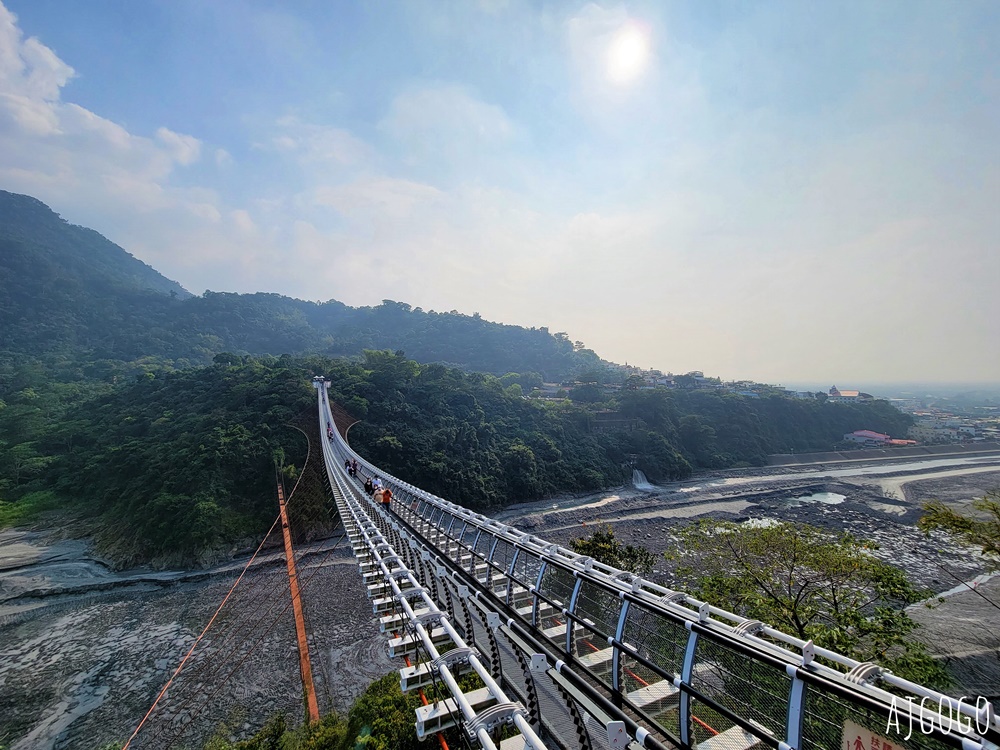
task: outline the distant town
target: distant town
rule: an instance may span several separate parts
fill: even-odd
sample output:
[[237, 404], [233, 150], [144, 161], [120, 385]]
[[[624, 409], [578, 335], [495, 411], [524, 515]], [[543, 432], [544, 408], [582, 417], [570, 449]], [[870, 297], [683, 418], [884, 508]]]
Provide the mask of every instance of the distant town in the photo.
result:
[[916, 421], [905, 436], [893, 436], [862, 428], [844, 435], [845, 446], [863, 448], [1000, 441], [1000, 408], [995, 399], [949, 399], [938, 396], [878, 397], [864, 391], [833, 386], [827, 391], [804, 391], [746, 380], [724, 381], [716, 377], [706, 377], [702, 371], [693, 371], [682, 374], [664, 373], [656, 369], [645, 370], [634, 366], [611, 364], [604, 374], [596, 372], [571, 382], [544, 383], [532, 390], [530, 397], [548, 399], [572, 398], [573, 389], [598, 386], [604, 391], [668, 389], [701, 389], [721, 391], [751, 398], [774, 396], [823, 401], [827, 403], [863, 403], [881, 399], [887, 401], [901, 411], [912, 415]]

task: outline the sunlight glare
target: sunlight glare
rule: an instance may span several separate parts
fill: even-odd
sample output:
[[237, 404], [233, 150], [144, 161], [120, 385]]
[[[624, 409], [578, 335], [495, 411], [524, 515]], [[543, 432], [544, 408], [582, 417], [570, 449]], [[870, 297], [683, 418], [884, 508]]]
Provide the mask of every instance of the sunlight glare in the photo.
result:
[[623, 85], [630, 83], [641, 75], [645, 69], [649, 58], [649, 40], [648, 33], [635, 23], [627, 23], [614, 36], [608, 49], [607, 56], [607, 77], [612, 83]]

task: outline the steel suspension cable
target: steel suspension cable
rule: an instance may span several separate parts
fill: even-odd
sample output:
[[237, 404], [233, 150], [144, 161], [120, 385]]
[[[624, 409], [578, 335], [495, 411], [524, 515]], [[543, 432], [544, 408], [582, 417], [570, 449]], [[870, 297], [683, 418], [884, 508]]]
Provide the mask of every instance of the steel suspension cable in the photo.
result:
[[[218, 682], [215, 689], [198, 708], [198, 709], [182, 727], [170, 737], [165, 747], [169, 748], [194, 721], [211, 700], [247, 660], [259, 646], [277, 623], [288, 611], [292, 605], [290, 598], [282, 610], [272, 620], [264, 632], [222, 681]], [[338, 539], [334, 546], [330, 548], [320, 565], [301, 583], [300, 588], [304, 590], [309, 584], [318, 571], [347, 535], [345, 530]], [[242, 645], [249, 639], [245, 639], [240, 645]]]
[[217, 608], [210, 619], [158, 695], [136, 728], [121, 749], [127, 750], [143, 726], [152, 714], [174, 680], [181, 671], [195, 650], [207, 633], [241, 581], [252, 563], [262, 549], [267, 538], [276, 526], [281, 517], [277, 517], [272, 524], [271, 528], [241, 572], [240, 575], [231, 587], [223, 600]]

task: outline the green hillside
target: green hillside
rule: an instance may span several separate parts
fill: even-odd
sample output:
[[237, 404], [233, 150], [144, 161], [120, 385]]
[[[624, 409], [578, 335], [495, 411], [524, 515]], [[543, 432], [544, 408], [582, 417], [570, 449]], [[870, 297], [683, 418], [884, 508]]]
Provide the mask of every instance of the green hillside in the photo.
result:
[[[327, 375], [335, 399], [362, 421], [350, 431], [355, 448], [385, 469], [446, 498], [483, 511], [561, 493], [594, 490], [627, 482], [634, 462], [655, 482], [683, 478], [695, 470], [761, 464], [769, 453], [832, 449], [850, 430], [864, 428], [903, 435], [911, 419], [886, 403], [831, 404], [772, 395], [753, 399], [715, 389], [644, 389], [565, 335], [492, 323], [472, 314], [426, 312], [392, 300], [370, 309], [301, 301], [273, 294], [207, 293], [195, 298], [95, 233], [68, 225], [36, 200], [7, 193], [0, 219], [0, 526], [48, 517], [57, 524], [68, 514], [87, 520], [101, 548], [123, 564], [156, 559], [163, 563], [194, 562], [260, 536], [273, 516], [275, 463], [296, 474], [305, 458], [305, 440], [289, 423], [311, 424], [313, 375]], [[542, 380], [569, 378], [584, 370], [583, 381], [563, 399], [524, 398]]]
[[69, 224], [35, 198], [0, 191], [0, 379], [13, 359], [36, 358], [54, 378], [62, 380], [99, 379], [111, 382], [122, 376], [209, 364], [218, 353], [267, 355], [320, 353], [337, 356], [357, 356], [366, 348], [402, 350], [421, 362], [441, 362], [466, 369], [497, 373], [534, 371], [551, 380], [562, 380], [581, 370], [603, 365], [594, 352], [574, 346], [565, 334], [493, 323], [471, 314], [429, 312], [387, 299], [375, 307], [352, 308], [334, 300], [322, 304], [268, 293], [244, 294], [209, 292], [195, 297], [96, 232]]
[[[469, 373], [435, 364], [421, 364], [388, 351], [368, 351], [361, 361], [315, 357], [232, 358], [215, 366], [142, 377], [122, 385], [85, 387], [40, 379], [30, 386], [31, 372], [21, 372], [21, 390], [11, 393], [0, 412], [0, 468], [0, 520], [14, 521], [54, 508], [93, 520], [102, 548], [121, 562], [196, 560], [205, 549], [225, 549], [264, 533], [274, 514], [274, 461], [301, 468], [306, 448], [302, 435], [286, 425], [298, 419], [314, 430], [315, 395], [309, 380], [318, 373], [330, 378], [332, 398], [363, 420], [350, 431], [352, 446], [384, 469], [445, 498], [482, 511], [561, 493], [589, 491], [628, 482], [633, 460], [656, 482], [688, 477], [694, 469], [760, 463], [768, 453], [833, 446], [848, 426], [861, 422], [886, 430], [904, 429], [907, 417], [884, 402], [872, 404], [826, 404], [777, 396], [757, 400], [720, 392], [620, 391], [598, 405], [524, 398], [518, 377]], [[632, 429], [597, 430], [599, 412], [612, 407], [636, 420]]]
[[[38, 290], [51, 291], [49, 285], [72, 284], [85, 294], [96, 284], [101, 291], [113, 288], [150, 291], [186, 298], [192, 296], [183, 287], [165, 277], [92, 229], [69, 224], [43, 203], [32, 197], [0, 190], [0, 241], [4, 250], [0, 255], [0, 264], [5, 280], [31, 284]], [[21, 264], [26, 260], [43, 267], [26, 268]]]

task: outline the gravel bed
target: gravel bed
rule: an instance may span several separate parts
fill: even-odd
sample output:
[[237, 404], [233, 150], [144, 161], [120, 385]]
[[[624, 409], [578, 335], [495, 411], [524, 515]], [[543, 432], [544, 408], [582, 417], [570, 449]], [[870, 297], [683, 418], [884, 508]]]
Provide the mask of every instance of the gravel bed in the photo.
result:
[[[134, 571], [119, 574], [87, 554], [86, 545], [44, 532], [0, 532], [0, 744], [15, 750], [88, 750], [129, 736], [238, 575], [240, 562], [200, 571]], [[879, 542], [879, 556], [904, 568], [917, 583], [938, 594], [986, 570], [985, 561], [941, 535], [925, 536], [914, 527], [922, 503], [933, 496], [961, 507], [1000, 482], [1000, 471], [905, 482], [901, 497], [886, 497], [871, 477], [831, 480], [797, 477], [804, 469], [777, 468], [753, 471], [761, 479], [729, 487], [710, 480], [739, 476], [725, 471], [647, 493], [628, 486], [583, 497], [564, 497], [512, 507], [500, 514], [505, 521], [560, 544], [588, 534], [594, 524], [611, 523], [620, 539], [661, 553], [674, 544], [676, 527], [706, 517], [734, 520], [773, 519], [804, 522]], [[287, 578], [281, 558], [273, 554], [253, 569], [132, 747], [199, 746], [216, 731], [232, 738], [246, 737], [280, 710], [293, 722], [303, 715], [293, 623], [287, 604]], [[328, 556], [321, 543], [300, 564], [313, 665], [322, 712], [344, 710], [372, 680], [401, 666], [391, 661], [346, 544]], [[952, 662], [969, 695], [980, 695], [985, 684], [1000, 685], [1000, 637], [983, 623], [996, 622], [996, 607], [971, 593], [921, 605], [922, 639]], [[842, 502], [805, 502], [795, 499], [819, 493], [844, 495]], [[652, 578], [671, 586], [671, 570], [664, 561]], [[997, 600], [996, 584], [987, 591]]]
[[[196, 574], [196, 580], [169, 581], [151, 591], [128, 582], [82, 599], [66, 594], [49, 596], [50, 604], [9, 617], [0, 630], [0, 742], [13, 750], [84, 749], [127, 739], [231, 586], [238, 573], [228, 570], [217, 575]], [[295, 723], [303, 714], [293, 619], [288, 606], [288, 578], [283, 564], [267, 563], [250, 572], [138, 737], [132, 747], [200, 746], [214, 731], [238, 739], [249, 735], [278, 710]], [[336, 555], [306, 557], [300, 571], [321, 712], [344, 711], [372, 680], [400, 666], [387, 658], [385, 637], [379, 634], [354, 561], [343, 547]]]

